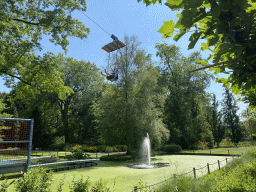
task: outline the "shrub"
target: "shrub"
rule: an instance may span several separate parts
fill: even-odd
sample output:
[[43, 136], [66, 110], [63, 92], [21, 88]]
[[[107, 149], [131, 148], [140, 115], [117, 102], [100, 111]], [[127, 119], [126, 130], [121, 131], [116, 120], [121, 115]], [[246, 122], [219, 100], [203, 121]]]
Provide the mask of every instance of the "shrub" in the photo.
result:
[[179, 152], [183, 149], [182, 148], [180, 145], [174, 144], [170, 144], [172, 145], [167, 145], [162, 149], [166, 152], [171, 152], [169, 153], [175, 152]]
[[73, 179], [72, 183], [74, 183], [70, 186], [68, 187], [71, 189], [70, 192], [81, 192], [79, 191], [83, 192], [81, 191], [85, 192], [89, 192], [90, 182], [88, 177], [86, 181], [83, 181], [83, 178], [79, 179], [81, 180], [76, 181], [75, 177], [73, 175]]
[[123, 152], [127, 151], [127, 146], [125, 145], [115, 145], [114, 147], [118, 149], [118, 152]]
[[112, 153], [113, 151], [113, 147], [109, 146], [107, 146], [105, 150], [106, 153]]
[[97, 152], [105, 152], [106, 146], [107, 145], [101, 145], [97, 146]]
[[67, 151], [72, 152], [74, 147], [79, 144], [66, 144], [65, 149], [64, 147], [64, 151]]
[[85, 152], [97, 152], [97, 147], [95, 146], [84, 146], [83, 149]]
[[106, 192], [110, 192], [110, 189], [106, 187], [106, 182], [105, 182], [101, 179], [94, 184], [96, 185], [92, 187], [91, 192], [104, 192], [102, 191]]
[[77, 159], [84, 159], [90, 156], [91, 155], [84, 154], [82, 149], [78, 149], [77, 152], [73, 152], [72, 157], [72, 158]]
[[113, 152], [120, 152], [120, 150], [114, 146], [113, 147]]
[[[15, 183], [15, 191], [24, 192], [51, 192], [51, 182], [53, 181], [52, 176], [52, 172], [47, 173], [40, 167], [36, 167], [38, 168], [34, 168], [30, 169], [27, 173], [24, 173], [24, 177], [19, 178]], [[90, 192], [95, 192], [104, 191], [108, 192], [111, 190], [110, 189], [106, 187], [106, 183], [101, 179], [100, 180], [96, 182], [94, 186], [91, 186], [91, 183], [90, 184], [89, 178], [85, 181], [83, 181], [83, 178], [77, 181], [74, 176], [73, 179], [72, 184], [68, 187], [71, 189], [70, 192]], [[62, 187], [64, 183], [65, 175], [64, 176], [59, 185], [57, 190], [58, 192], [62, 192]], [[1, 186], [5, 186], [5, 185], [1, 183], [0, 186], [0, 192], [6, 192], [8, 188], [1, 188]]]
[[77, 152], [79, 150], [83, 150], [83, 147], [81, 145], [77, 145], [75, 146], [74, 146], [72, 151], [75, 152]]
[[27, 171], [29, 172], [25, 173], [24, 172], [24, 177], [19, 178], [15, 183], [15, 191], [26, 192], [36, 192], [34, 191], [41, 192], [46, 192], [51, 191], [51, 181], [53, 180], [52, 177], [52, 172], [47, 173], [40, 167], [36, 167], [38, 168], [33, 168]]

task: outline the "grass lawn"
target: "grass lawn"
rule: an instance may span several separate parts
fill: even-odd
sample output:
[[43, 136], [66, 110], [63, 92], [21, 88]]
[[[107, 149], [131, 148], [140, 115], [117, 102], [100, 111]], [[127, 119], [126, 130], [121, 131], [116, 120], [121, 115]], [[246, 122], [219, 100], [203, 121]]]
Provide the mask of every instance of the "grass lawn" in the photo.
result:
[[[165, 167], [154, 169], [133, 169], [125, 167], [126, 165], [135, 164], [141, 162], [130, 161], [122, 162], [100, 161], [95, 161], [99, 164], [96, 166], [88, 167], [84, 168], [69, 170], [59, 172], [55, 172], [53, 175], [52, 191], [57, 191], [57, 187], [64, 175], [66, 175], [66, 179], [64, 181], [63, 192], [69, 192], [69, 185], [71, 185], [73, 179], [72, 176], [74, 175], [78, 181], [83, 176], [85, 181], [88, 177], [93, 184], [101, 178], [108, 183], [107, 184], [111, 191], [129, 191], [133, 190], [135, 185], [138, 185], [140, 179], [148, 185], [157, 183], [173, 176], [173, 174], [180, 175], [178, 174], [186, 173], [193, 170], [193, 167], [198, 168], [205, 166], [209, 163], [216, 163], [218, 160], [225, 160], [225, 156], [200, 156], [186, 155], [188, 156], [180, 155], [164, 155], [162, 156], [156, 156], [151, 158], [152, 163], [162, 162], [163, 163], [170, 163], [170, 167]], [[196, 172], [197, 178], [207, 173], [207, 167]], [[9, 188], [9, 192], [14, 192], [14, 183]], [[224, 161], [220, 166], [223, 166], [227, 163]], [[189, 174], [193, 175], [193, 172], [191, 172]], [[114, 188], [114, 180], [116, 183]], [[215, 164], [215, 165], [217, 170], [217, 164]]]

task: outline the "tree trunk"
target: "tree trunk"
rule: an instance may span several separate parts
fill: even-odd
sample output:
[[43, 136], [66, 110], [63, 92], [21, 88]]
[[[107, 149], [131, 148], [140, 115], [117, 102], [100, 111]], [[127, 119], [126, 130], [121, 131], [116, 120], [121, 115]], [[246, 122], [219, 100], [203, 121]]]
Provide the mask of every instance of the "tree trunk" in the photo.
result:
[[64, 105], [64, 110], [62, 107], [62, 103], [61, 106], [61, 110], [63, 125], [64, 129], [65, 143], [65, 144], [70, 143], [70, 136], [68, 122], [68, 103], [65, 102]]

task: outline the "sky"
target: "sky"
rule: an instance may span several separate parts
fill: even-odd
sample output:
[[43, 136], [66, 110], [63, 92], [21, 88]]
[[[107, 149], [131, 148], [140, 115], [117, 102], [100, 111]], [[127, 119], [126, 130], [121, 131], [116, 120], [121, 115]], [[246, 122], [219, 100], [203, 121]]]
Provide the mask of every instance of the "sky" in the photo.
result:
[[[72, 13], [72, 17], [80, 20], [85, 26], [90, 28], [90, 33], [87, 39], [82, 39], [74, 37], [69, 37], [68, 52], [66, 56], [73, 57], [78, 60], [83, 60], [93, 62], [102, 70], [107, 67], [107, 63], [106, 59], [108, 55], [106, 51], [100, 49], [105, 45], [113, 41], [112, 40], [109, 34], [113, 34], [118, 37], [118, 39], [122, 41], [125, 35], [131, 36], [136, 35], [141, 43], [140, 48], [144, 49], [146, 52], [152, 54], [152, 60], [157, 62], [160, 60], [155, 56], [156, 52], [155, 48], [156, 43], [161, 43], [174, 44], [180, 48], [180, 54], [187, 57], [192, 53], [199, 50], [204, 59], [209, 58], [210, 51], [200, 51], [201, 43], [207, 41], [203, 40], [199, 40], [195, 46], [194, 49], [188, 50], [189, 38], [192, 33], [190, 32], [186, 34], [177, 42], [173, 40], [174, 35], [178, 33], [175, 32], [171, 38], [166, 39], [162, 39], [162, 35], [158, 31], [162, 26], [164, 21], [173, 20], [175, 24], [179, 19], [175, 16], [182, 11], [170, 11], [172, 10], [163, 4], [167, 1], [163, 0], [162, 5], [157, 3], [148, 7], [142, 2], [138, 3], [137, 0], [128, 0], [124, 1], [116, 0], [99, 0], [95, 1], [86, 1], [87, 6], [87, 10], [83, 13], [77, 10]], [[59, 53], [65, 53], [60, 46], [56, 46], [49, 41], [49, 36], [43, 36], [41, 43], [44, 51], [36, 52], [38, 55], [42, 55], [47, 52], [51, 52], [57, 55]], [[215, 93], [218, 101], [221, 102], [223, 98], [224, 89], [220, 83], [216, 83], [212, 80], [210, 85], [206, 91], [210, 93]], [[10, 90], [4, 84], [3, 78], [0, 76], [0, 91], [10, 92]], [[239, 109], [237, 113], [240, 115], [243, 110], [249, 105], [242, 102], [237, 102]], [[222, 78], [222, 77], [226, 78], [229, 76], [225, 74], [218, 74], [217, 77]], [[210, 60], [208, 63], [213, 64]], [[99, 26], [94, 23], [95, 21]], [[235, 98], [239, 98], [236, 95]], [[84, 14], [88, 16], [87, 18]]]

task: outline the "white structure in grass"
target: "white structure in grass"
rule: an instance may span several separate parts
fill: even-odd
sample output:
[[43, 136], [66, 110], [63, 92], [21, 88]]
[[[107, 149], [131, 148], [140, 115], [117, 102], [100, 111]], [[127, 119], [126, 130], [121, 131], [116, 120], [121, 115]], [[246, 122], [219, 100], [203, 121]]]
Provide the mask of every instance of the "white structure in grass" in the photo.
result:
[[148, 156], [148, 164], [150, 167], [151, 163], [151, 154], [150, 145], [150, 141], [148, 133], [147, 132], [147, 136], [144, 140], [145, 143], [147, 148]]

